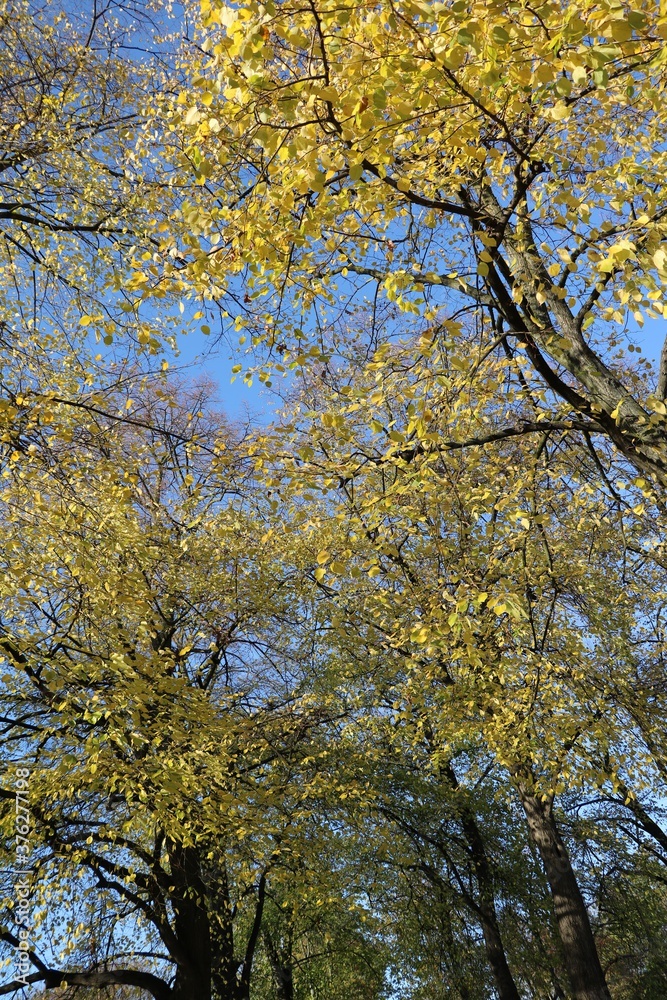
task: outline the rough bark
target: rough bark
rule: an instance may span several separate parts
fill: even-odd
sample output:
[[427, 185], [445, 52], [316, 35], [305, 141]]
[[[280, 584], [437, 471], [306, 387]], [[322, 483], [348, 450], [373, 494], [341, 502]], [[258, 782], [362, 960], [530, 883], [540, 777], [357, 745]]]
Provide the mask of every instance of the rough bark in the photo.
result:
[[[177, 964], [172, 994], [173, 1000], [211, 1000], [211, 944], [209, 919], [205, 904], [206, 890], [202, 879], [199, 855], [196, 847], [186, 847], [172, 842], [169, 846], [169, 857], [172, 877], [176, 887], [172, 900], [174, 911], [174, 929], [181, 951], [180, 959]], [[233, 1000], [231, 993], [228, 1000]]]
[[539, 851], [551, 892], [555, 916], [563, 950], [564, 961], [570, 982], [574, 1000], [612, 1000], [597, 951], [588, 913], [566, 848], [553, 816], [551, 801], [544, 802], [532, 791], [526, 782], [519, 780], [516, 785], [526, 817], [530, 836]]

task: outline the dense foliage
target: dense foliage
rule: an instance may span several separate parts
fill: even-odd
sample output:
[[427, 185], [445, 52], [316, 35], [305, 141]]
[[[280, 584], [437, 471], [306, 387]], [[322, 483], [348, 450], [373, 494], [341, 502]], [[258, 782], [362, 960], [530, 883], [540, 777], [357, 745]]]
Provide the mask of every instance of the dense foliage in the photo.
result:
[[[667, 350], [644, 359], [665, 309], [667, 222], [665, 167], [667, 11], [642, 0], [515, 2], [246, 3], [45, 5], [5, 0], [0, 11], [0, 83], [5, 109], [0, 167], [0, 520], [0, 689], [3, 995], [183, 1000], [653, 1000], [667, 992], [667, 676], [665, 671]], [[235, 374], [273, 387], [273, 422], [237, 425], [218, 411], [213, 385], [174, 374], [163, 349], [194, 323], [207, 335], [215, 322], [236, 354]]]

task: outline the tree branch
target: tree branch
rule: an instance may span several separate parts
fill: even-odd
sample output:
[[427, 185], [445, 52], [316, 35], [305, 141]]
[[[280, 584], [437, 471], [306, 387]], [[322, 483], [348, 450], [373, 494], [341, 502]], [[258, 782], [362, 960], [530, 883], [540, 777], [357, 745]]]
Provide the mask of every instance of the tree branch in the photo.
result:
[[0, 995], [15, 993], [26, 985], [37, 983], [43, 983], [46, 990], [54, 989], [68, 985], [97, 988], [116, 985], [131, 986], [147, 991], [156, 1000], [169, 1000], [171, 991], [167, 983], [158, 977], [150, 973], [129, 969], [94, 972], [70, 972], [52, 969], [45, 969], [29, 975], [23, 979], [16, 979], [0, 986]]

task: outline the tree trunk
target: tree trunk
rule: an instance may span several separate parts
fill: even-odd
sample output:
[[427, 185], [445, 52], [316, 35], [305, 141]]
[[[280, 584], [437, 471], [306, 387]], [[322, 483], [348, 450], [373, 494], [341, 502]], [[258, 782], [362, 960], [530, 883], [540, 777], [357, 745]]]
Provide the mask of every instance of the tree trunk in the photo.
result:
[[[483, 838], [473, 812], [464, 802], [458, 808], [466, 841], [471, 853], [478, 885], [479, 899], [476, 909], [482, 928], [487, 959], [491, 969], [499, 1000], [521, 1000], [508, 963], [498, 923], [495, 902], [493, 872], [487, 855]], [[441, 771], [451, 788], [457, 792], [459, 788], [458, 780], [451, 765], [446, 765]]]
[[206, 910], [205, 889], [201, 876], [200, 862], [197, 849], [172, 842], [169, 846], [171, 876], [175, 884], [172, 900], [174, 911], [174, 931], [182, 951], [182, 958], [178, 961], [172, 993], [173, 1000], [211, 1000], [211, 948], [209, 918]]
[[238, 965], [234, 958], [235, 947], [233, 909], [230, 894], [226, 867], [223, 863], [215, 875], [217, 886], [215, 901], [216, 919], [212, 929], [212, 974], [213, 992], [216, 1000], [238, 1000], [240, 995], [237, 977]]
[[611, 1000], [598, 954], [587, 910], [571, 865], [568, 853], [552, 814], [552, 802], [543, 803], [529, 788], [525, 783], [519, 780], [516, 785], [527, 820], [530, 836], [539, 852], [551, 891], [555, 915], [563, 950], [565, 965], [571, 984], [574, 1000]]
[[498, 923], [494, 904], [489, 905], [482, 901], [479, 914], [482, 927], [486, 955], [491, 969], [499, 1000], [521, 1000], [507, 960]]
[[277, 946], [267, 929], [263, 935], [264, 943], [271, 967], [276, 991], [277, 1000], [294, 1000], [294, 988], [292, 962], [291, 931], [288, 927], [286, 940], [282, 940]]

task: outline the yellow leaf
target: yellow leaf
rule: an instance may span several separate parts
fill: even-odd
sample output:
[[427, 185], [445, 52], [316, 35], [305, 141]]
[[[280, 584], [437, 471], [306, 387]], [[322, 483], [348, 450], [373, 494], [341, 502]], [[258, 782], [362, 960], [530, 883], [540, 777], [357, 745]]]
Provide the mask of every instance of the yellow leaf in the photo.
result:
[[568, 119], [570, 116], [570, 107], [564, 102], [557, 102], [555, 106], [550, 111], [550, 117], [556, 121], [562, 121]]

